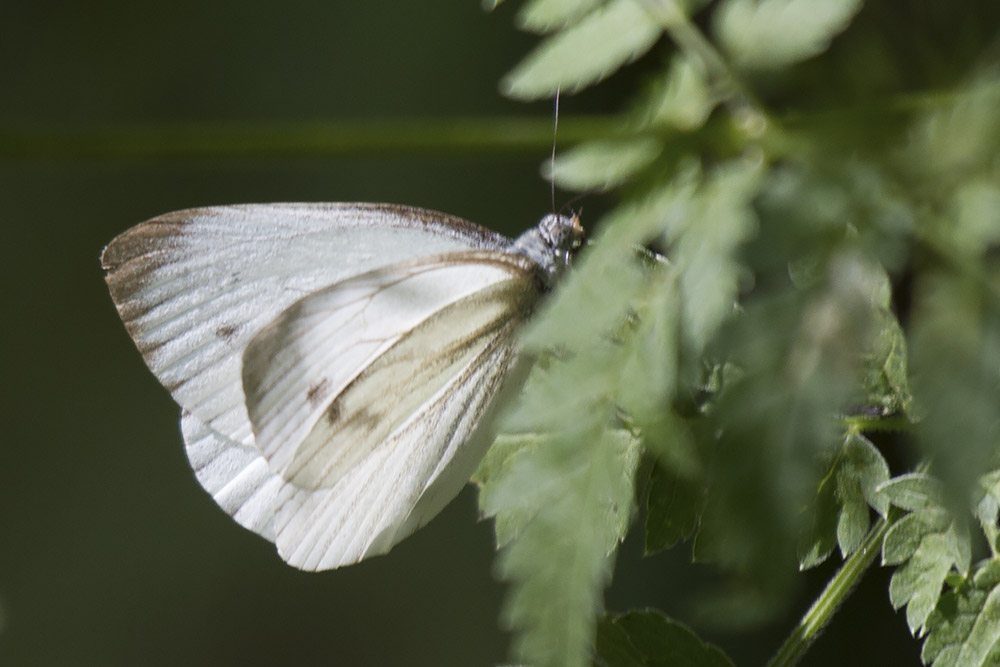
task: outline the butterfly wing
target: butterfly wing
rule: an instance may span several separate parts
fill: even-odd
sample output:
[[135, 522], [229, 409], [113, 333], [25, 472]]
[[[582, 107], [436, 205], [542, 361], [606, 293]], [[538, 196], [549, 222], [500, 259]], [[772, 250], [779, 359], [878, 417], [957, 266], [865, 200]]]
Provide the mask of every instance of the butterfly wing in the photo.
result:
[[280, 476], [272, 472], [266, 460], [254, 446], [241, 443], [228, 438], [206, 425], [190, 412], [184, 411], [180, 420], [187, 456], [198, 481], [224, 511], [241, 525], [271, 541], [275, 540], [274, 521], [278, 494], [285, 482]]
[[244, 389], [257, 447], [272, 472], [286, 482], [278, 493], [274, 522], [275, 542], [286, 561], [304, 569], [327, 569], [383, 552], [431, 518], [464, 485], [489, 441], [486, 433], [473, 437], [515, 361], [514, 335], [539, 294], [529, 260], [500, 252], [468, 251], [423, 258], [386, 267], [342, 282], [300, 300], [259, 333], [248, 346], [244, 359]]
[[201, 423], [227, 439], [250, 446], [255, 444], [242, 390], [242, 357], [250, 338], [298, 299], [335, 283], [382, 266], [423, 255], [460, 250], [503, 248], [506, 238], [468, 222], [444, 214], [407, 207], [372, 204], [267, 204], [191, 209], [161, 216], [132, 228], [112, 241], [101, 256], [108, 284], [121, 317], [150, 369], [179, 404]]

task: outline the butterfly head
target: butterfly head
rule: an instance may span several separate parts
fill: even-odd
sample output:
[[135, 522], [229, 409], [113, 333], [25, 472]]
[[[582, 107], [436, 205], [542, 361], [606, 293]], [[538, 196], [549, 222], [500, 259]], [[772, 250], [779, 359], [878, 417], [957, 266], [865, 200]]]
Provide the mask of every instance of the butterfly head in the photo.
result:
[[548, 214], [533, 228], [528, 230], [514, 241], [513, 251], [527, 257], [535, 262], [539, 267], [542, 280], [546, 288], [552, 287], [561, 274], [568, 268], [576, 251], [583, 243], [585, 235], [578, 215], [574, 214], [570, 216], [555, 214]]

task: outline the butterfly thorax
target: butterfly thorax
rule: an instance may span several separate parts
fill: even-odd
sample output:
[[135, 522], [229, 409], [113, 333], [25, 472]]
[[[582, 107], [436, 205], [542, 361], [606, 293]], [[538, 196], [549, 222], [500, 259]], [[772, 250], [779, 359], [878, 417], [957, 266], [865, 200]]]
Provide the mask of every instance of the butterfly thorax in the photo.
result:
[[582, 245], [584, 232], [577, 215], [569, 216], [550, 214], [540, 220], [537, 226], [526, 231], [513, 241], [511, 251], [526, 257], [533, 261], [539, 267], [539, 277], [546, 289], [551, 288], [569, 265], [577, 249]]

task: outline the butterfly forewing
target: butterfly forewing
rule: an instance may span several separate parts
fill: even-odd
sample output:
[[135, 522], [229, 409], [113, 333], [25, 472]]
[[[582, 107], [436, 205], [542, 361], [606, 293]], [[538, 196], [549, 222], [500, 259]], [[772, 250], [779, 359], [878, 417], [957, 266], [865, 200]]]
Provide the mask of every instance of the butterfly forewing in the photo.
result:
[[110, 291], [122, 318], [151, 370], [182, 407], [196, 415], [202, 422], [231, 439], [252, 445], [254, 440], [242, 393], [242, 353], [254, 335], [298, 299], [332, 284], [388, 264], [429, 254], [470, 249], [495, 249], [507, 243], [503, 236], [451, 216], [414, 208], [367, 204], [270, 204], [193, 209], [164, 215], [132, 228], [112, 241], [101, 256]]
[[181, 426], [189, 461], [199, 482], [222, 509], [241, 525], [272, 541], [275, 539], [274, 517], [277, 510], [276, 499], [281, 488], [286, 482], [272, 471], [267, 461], [256, 448], [229, 439], [207, 426], [191, 413], [185, 411], [182, 416]]

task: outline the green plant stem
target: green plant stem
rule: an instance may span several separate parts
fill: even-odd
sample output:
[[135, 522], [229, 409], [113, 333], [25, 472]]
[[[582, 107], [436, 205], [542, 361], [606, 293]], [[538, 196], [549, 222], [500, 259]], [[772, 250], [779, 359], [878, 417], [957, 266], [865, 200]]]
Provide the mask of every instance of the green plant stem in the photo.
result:
[[[427, 154], [537, 153], [552, 144], [552, 120], [547, 117], [483, 117], [478, 118], [388, 119], [274, 123], [246, 122], [216, 122], [157, 124], [121, 124], [93, 126], [0, 126], [0, 158], [30, 159], [125, 158], [146, 159], [169, 158], [304, 158], [336, 155]], [[609, 116], [580, 116], [560, 121], [559, 140], [568, 144], [620, 134], [623, 130], [622, 120]]]
[[[78, 125], [34, 125], [26, 123], [0, 125], [0, 160], [133, 159], [217, 158], [228, 159], [282, 158], [291, 159], [352, 155], [428, 155], [534, 154], [552, 147], [552, 118], [541, 117], [505, 117], [354, 120], [276, 123], [219, 121], [211, 122]], [[911, 95], [887, 98], [879, 103], [819, 110], [787, 110], [777, 120], [779, 126], [806, 133], [819, 127], [842, 127], [854, 116], [863, 115], [871, 122], [900, 126], [901, 117], [940, 105], [954, 104], [959, 94], [927, 93], [926, 97]], [[734, 133], [731, 123], [712, 118], [703, 128], [693, 133], [655, 131], [666, 143], [666, 150], [675, 154], [713, 150], [724, 152], [740, 141], [741, 132]], [[587, 140], [636, 135], [622, 117], [606, 115], [566, 117], [560, 121], [559, 144], [566, 147]], [[771, 132], [770, 148], [776, 155], [795, 154], [795, 144], [788, 144], [789, 132]]]
[[856, 414], [858, 415], [848, 415], [841, 417], [841, 422], [851, 433], [858, 433], [876, 431], [910, 431], [914, 425], [905, 415], [899, 414], [883, 416]]
[[769, 663], [767, 667], [791, 667], [798, 662], [826, 624], [830, 621], [840, 605], [844, 601], [879, 554], [883, 538], [888, 530], [898, 518], [890, 513], [890, 518], [880, 519], [857, 550], [851, 555], [831, 580]]
[[716, 92], [746, 124], [752, 119], [768, 119], [769, 115], [761, 102], [757, 100], [715, 46], [687, 16], [676, 0], [643, 0], [643, 5], [660, 23], [680, 50], [693, 62], [699, 64], [714, 84]]

